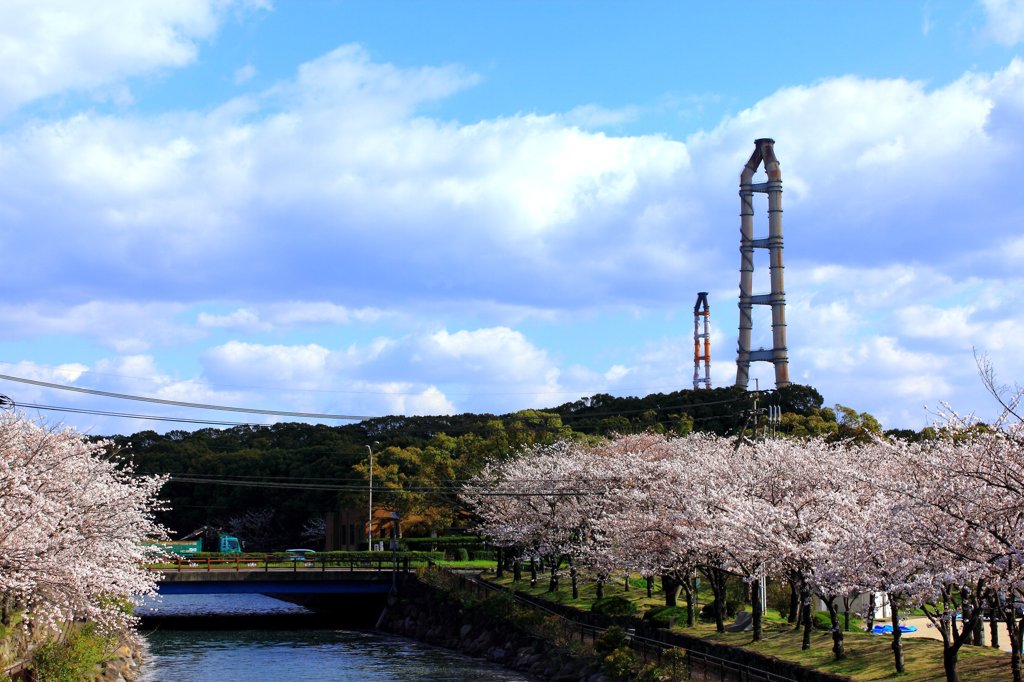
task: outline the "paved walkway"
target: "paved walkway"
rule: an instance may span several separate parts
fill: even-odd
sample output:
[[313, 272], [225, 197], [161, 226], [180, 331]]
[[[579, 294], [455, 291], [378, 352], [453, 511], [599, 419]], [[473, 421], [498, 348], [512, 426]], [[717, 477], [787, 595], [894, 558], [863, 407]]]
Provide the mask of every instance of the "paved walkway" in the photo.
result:
[[[938, 640], [942, 639], [940, 634], [926, 617], [917, 617], [903, 620], [903, 624], [916, 626], [918, 630], [912, 633], [905, 633], [904, 637], [910, 638], [915, 637], [925, 637]], [[1011, 650], [1009, 637], [1005, 623], [1000, 622], [998, 624], [998, 634], [1000, 649], [1008, 652]], [[990, 638], [989, 623], [985, 622], [983, 631], [985, 644], [989, 644]]]

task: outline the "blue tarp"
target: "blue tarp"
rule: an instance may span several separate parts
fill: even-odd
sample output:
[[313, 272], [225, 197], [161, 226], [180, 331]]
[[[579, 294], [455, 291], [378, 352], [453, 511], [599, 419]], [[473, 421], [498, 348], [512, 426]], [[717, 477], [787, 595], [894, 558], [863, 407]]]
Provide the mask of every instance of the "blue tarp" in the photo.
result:
[[[878, 634], [891, 634], [893, 630], [891, 623], [884, 625], [875, 625], [871, 633]], [[914, 632], [918, 630], [916, 626], [900, 625], [900, 631], [904, 633]]]

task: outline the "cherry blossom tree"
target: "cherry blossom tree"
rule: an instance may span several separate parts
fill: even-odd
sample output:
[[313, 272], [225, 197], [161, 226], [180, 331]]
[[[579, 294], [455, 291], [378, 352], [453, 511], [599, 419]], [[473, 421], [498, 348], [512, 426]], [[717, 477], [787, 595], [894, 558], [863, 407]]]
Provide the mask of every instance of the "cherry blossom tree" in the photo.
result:
[[15, 414], [0, 415], [0, 593], [6, 602], [25, 610], [27, 621], [34, 627], [55, 627], [74, 619], [88, 619], [107, 629], [121, 628], [132, 622], [122, 602], [155, 593], [156, 576], [142, 567], [155, 550], [147, 549], [143, 541], [164, 536], [163, 530], [152, 518], [158, 505], [157, 494], [166, 479], [134, 475], [130, 461], [113, 452], [110, 442], [90, 442], [71, 430], [50, 429]]

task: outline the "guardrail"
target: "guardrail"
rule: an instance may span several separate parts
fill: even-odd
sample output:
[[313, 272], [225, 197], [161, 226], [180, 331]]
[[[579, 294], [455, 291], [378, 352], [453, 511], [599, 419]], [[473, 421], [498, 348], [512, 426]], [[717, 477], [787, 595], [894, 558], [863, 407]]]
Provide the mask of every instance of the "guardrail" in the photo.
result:
[[176, 557], [159, 563], [147, 565], [147, 569], [157, 571], [174, 571], [178, 572], [193, 571], [225, 571], [246, 572], [259, 571], [267, 572], [276, 571], [317, 571], [324, 572], [328, 570], [369, 571], [392, 571], [409, 572], [416, 564], [408, 556], [393, 558], [378, 557], [363, 559], [343, 559], [308, 557], [291, 560], [278, 554], [255, 555], [248, 554], [229, 557]]

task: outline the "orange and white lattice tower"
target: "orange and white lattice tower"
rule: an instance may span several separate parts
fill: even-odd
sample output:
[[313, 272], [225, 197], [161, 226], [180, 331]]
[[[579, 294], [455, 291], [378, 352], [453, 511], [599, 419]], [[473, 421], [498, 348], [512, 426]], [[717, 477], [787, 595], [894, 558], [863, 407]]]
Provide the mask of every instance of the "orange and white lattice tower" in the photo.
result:
[[711, 382], [710, 365], [711, 361], [710, 350], [710, 309], [706, 292], [698, 292], [694, 310], [694, 365], [693, 386], [696, 390], [703, 384], [704, 388], [711, 388]]

